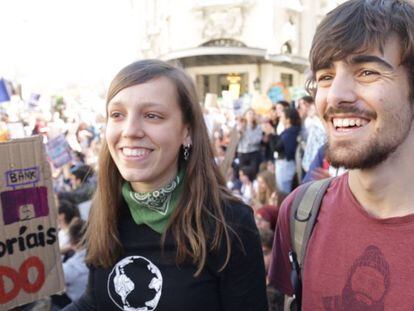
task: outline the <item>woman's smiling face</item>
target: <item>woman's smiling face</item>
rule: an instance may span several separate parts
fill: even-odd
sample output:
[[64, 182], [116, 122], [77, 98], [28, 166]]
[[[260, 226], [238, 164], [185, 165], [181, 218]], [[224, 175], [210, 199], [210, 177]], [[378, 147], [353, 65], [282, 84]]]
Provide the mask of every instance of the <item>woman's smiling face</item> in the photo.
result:
[[110, 153], [122, 177], [131, 183], [133, 190], [140, 192], [146, 192], [156, 190], [169, 183], [177, 175], [179, 153], [182, 145], [191, 143], [188, 127], [184, 122], [178, 99], [176, 87], [172, 81], [165, 77], [160, 77], [144, 83], [125, 88], [115, 95], [108, 104], [107, 111], [108, 118], [106, 128], [106, 139]]

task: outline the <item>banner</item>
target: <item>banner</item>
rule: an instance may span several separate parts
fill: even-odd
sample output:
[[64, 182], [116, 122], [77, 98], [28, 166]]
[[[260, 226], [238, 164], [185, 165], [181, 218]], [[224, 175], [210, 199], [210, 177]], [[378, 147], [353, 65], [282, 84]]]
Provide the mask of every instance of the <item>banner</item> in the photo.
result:
[[0, 310], [7, 310], [14, 307], [32, 302], [64, 290], [64, 280], [57, 237], [58, 235], [56, 222], [57, 218], [53, 193], [50, 167], [46, 159], [41, 135], [33, 137], [13, 140], [0, 144], [0, 156], [2, 164], [0, 168]]

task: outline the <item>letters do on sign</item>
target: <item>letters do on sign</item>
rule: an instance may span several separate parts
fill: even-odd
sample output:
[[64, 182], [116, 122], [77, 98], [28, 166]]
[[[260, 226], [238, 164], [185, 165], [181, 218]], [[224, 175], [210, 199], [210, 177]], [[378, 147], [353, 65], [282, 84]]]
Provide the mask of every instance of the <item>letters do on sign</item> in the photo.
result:
[[[5, 266], [0, 266], [0, 279], [3, 281], [0, 281], [0, 304], [6, 303], [16, 298], [21, 290], [25, 291], [27, 293], [36, 293], [41, 288], [44, 283], [45, 279], [45, 268], [43, 262], [37, 257], [33, 256], [25, 260], [19, 268], [18, 270]], [[29, 269], [35, 269], [36, 275], [34, 281], [31, 281], [29, 277]], [[5, 278], [8, 278], [11, 282], [12, 286], [7, 292], [4, 285]]]

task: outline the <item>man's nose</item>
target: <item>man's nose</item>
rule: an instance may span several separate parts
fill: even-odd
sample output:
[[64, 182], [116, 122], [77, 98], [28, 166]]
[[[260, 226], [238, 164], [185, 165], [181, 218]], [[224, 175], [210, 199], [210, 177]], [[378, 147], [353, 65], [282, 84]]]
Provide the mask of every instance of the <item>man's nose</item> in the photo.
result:
[[357, 96], [355, 88], [355, 81], [352, 74], [348, 72], [338, 72], [333, 79], [327, 95], [327, 101], [329, 106], [337, 106], [343, 104], [349, 103], [353, 103], [357, 100]]

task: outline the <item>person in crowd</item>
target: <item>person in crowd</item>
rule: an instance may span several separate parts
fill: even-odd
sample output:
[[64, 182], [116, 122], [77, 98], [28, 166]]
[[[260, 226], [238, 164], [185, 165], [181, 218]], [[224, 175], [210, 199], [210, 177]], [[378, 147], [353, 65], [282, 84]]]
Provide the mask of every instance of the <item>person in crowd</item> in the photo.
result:
[[[265, 162], [270, 161], [274, 162], [274, 156], [271, 143], [271, 139], [272, 135], [271, 133], [275, 133], [277, 127], [273, 125], [273, 123], [272, 119], [266, 118], [262, 121], [261, 125], [262, 129], [261, 154], [262, 164]], [[261, 171], [262, 170], [259, 165], [259, 171]], [[275, 108], [274, 106], [271, 108]]]
[[[259, 231], [261, 239], [263, 253], [266, 272], [267, 272], [270, 264], [272, 253], [272, 247], [274, 235], [274, 231], [269, 228], [259, 228]], [[267, 283], [266, 290], [268, 302], [268, 311], [283, 311], [283, 295], [272, 286]]]
[[224, 162], [226, 154], [227, 147], [224, 145], [220, 145], [216, 147], [215, 158], [216, 164], [219, 166]]
[[94, 177], [94, 171], [92, 167], [86, 164], [78, 166], [72, 167], [70, 171], [70, 176], [71, 182], [73, 189], [72, 191], [63, 191], [58, 193], [58, 198], [62, 200], [67, 200], [77, 204], [87, 201], [91, 200], [91, 199], [96, 187], [96, 181]]
[[298, 113], [296, 109], [291, 107], [283, 109], [283, 115], [282, 119], [284, 124], [285, 130], [279, 135], [272, 133], [272, 142], [273, 146], [272, 148], [277, 154], [277, 158], [275, 162], [275, 171], [277, 186], [278, 190], [285, 193], [291, 193], [293, 181], [296, 171], [295, 158], [295, 154], [297, 146], [297, 138], [300, 132], [301, 126], [301, 121]]
[[343, 174], [346, 170], [342, 167], [336, 168], [330, 165], [330, 164], [325, 156], [325, 145], [322, 145], [317, 152], [315, 157], [310, 165], [309, 169], [301, 182], [304, 183], [315, 180], [319, 180], [336, 176]]
[[84, 295], [64, 310], [155, 310], [160, 311], [189, 310], [246, 310], [263, 311], [267, 309], [264, 266], [259, 234], [255, 225], [252, 210], [231, 194], [215, 162], [212, 148], [192, 80], [184, 71], [164, 62], [155, 60], [141, 60], [133, 63], [124, 68], [116, 75], [109, 88], [107, 100], [106, 140], [102, 146], [99, 163], [98, 183], [86, 232], [87, 253], [86, 261], [90, 267], [89, 285]]
[[258, 174], [256, 179], [257, 181], [257, 189], [254, 193], [253, 202], [253, 207], [256, 209], [262, 206], [267, 204], [271, 196], [276, 190], [276, 181], [274, 173], [267, 170], [263, 170]]
[[273, 243], [274, 235], [274, 231], [269, 228], [259, 228], [259, 230], [261, 241], [262, 248], [264, 256], [264, 260], [266, 272], [267, 272], [269, 267], [271, 256], [271, 251]]
[[8, 114], [4, 112], [0, 112], [0, 142], [5, 142], [9, 140], [10, 138], [10, 133], [8, 128], [9, 118]]
[[80, 146], [82, 151], [85, 152], [89, 148], [92, 141], [94, 137], [94, 133], [92, 127], [87, 125], [89, 124], [84, 122], [80, 122], [78, 126], [75, 134]]
[[82, 239], [85, 228], [85, 221], [78, 217], [74, 217], [70, 223], [68, 229], [70, 244], [73, 254], [68, 260], [63, 263], [63, 269], [66, 289], [64, 294], [60, 295], [52, 295], [52, 304], [55, 310], [63, 308], [71, 302], [80, 298], [85, 290], [87, 285], [89, 271], [85, 263], [86, 249], [82, 243]]
[[239, 179], [241, 183], [240, 191], [240, 195], [242, 199], [246, 204], [251, 205], [254, 209], [253, 202], [254, 198], [256, 194], [257, 185], [257, 181], [254, 177], [254, 170], [249, 166], [244, 166], [246, 167], [241, 167], [239, 170]]
[[[303, 266], [300, 271], [302, 287], [301, 293], [303, 310], [410, 310], [414, 305], [414, 289], [411, 285], [414, 273], [411, 260], [406, 260], [413, 257], [414, 229], [413, 155], [414, 151], [414, 6], [412, 2], [401, 0], [376, 1], [368, 0], [350, 0], [337, 7], [322, 20], [316, 31], [310, 51], [310, 60], [312, 75], [309, 85], [314, 85], [313, 93], [317, 110], [327, 131], [328, 143], [324, 153], [332, 166], [348, 168], [347, 173], [333, 179], [322, 200], [319, 213], [308, 244]], [[289, 260], [289, 254], [292, 249], [289, 227], [290, 206], [299, 190], [292, 193], [284, 202], [280, 210], [273, 248], [273, 257], [269, 274], [270, 283], [287, 295], [293, 295], [294, 291], [290, 281], [292, 266]]]
[[273, 231], [275, 231], [278, 215], [278, 207], [274, 205], [264, 205], [255, 211], [255, 216], [256, 224], [259, 229], [270, 229]]
[[238, 173], [235, 173], [235, 169], [239, 166], [232, 164], [229, 168], [225, 177], [226, 187], [234, 194], [239, 197], [241, 196], [241, 191], [242, 183], [238, 177]]
[[306, 116], [303, 120], [303, 127], [301, 133], [301, 141], [299, 142], [303, 147], [303, 152], [301, 162], [301, 167], [305, 173], [309, 171], [310, 164], [315, 157], [317, 153], [319, 148], [325, 144], [326, 140], [326, 133], [323, 125], [320, 119], [317, 115], [316, 109], [312, 96], [306, 96], [302, 98], [303, 101], [308, 103], [307, 112]]
[[276, 102], [275, 107], [275, 113], [277, 118], [277, 122], [275, 122], [274, 126], [275, 132], [277, 135], [281, 135], [281, 133], [285, 130], [284, 117], [284, 111], [285, 109], [290, 107], [290, 103], [284, 100], [280, 100]]
[[63, 261], [65, 261], [73, 254], [72, 249], [70, 242], [69, 227], [72, 220], [76, 217], [80, 217], [80, 214], [78, 208], [75, 204], [70, 201], [66, 200], [59, 200], [58, 211], [58, 216], [57, 221], [59, 230], [58, 233], [59, 246], [61, 254], [63, 255]]
[[[314, 105], [314, 100], [312, 96], [306, 95], [305, 95], [298, 100], [297, 109], [303, 125], [304, 125], [305, 122], [309, 114], [310, 107]], [[306, 126], [303, 127], [306, 128]]]
[[250, 166], [254, 172], [254, 179], [258, 171], [261, 160], [261, 153], [262, 129], [259, 125], [257, 116], [253, 109], [248, 109], [238, 121], [237, 128], [239, 132], [240, 138], [237, 148], [237, 155], [239, 162], [240, 167]]

